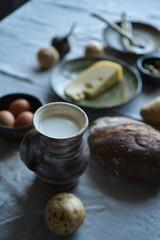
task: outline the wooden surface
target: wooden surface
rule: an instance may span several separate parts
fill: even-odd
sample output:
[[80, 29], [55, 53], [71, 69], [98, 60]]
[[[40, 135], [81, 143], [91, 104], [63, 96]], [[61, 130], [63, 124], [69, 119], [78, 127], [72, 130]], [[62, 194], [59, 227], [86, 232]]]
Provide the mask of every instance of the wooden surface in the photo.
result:
[[[160, 235], [159, 223], [160, 221], [160, 185], [127, 180], [115, 175], [109, 171], [105, 170], [99, 165], [91, 160], [88, 169], [81, 178], [79, 184], [73, 192], [81, 199], [85, 206], [86, 210], [86, 219], [83, 225], [76, 233], [66, 237], [59, 237], [49, 232], [44, 222], [44, 214], [46, 203], [53, 194], [42, 188], [32, 172], [27, 169], [21, 161], [19, 155], [19, 144], [6, 142], [0, 139], [0, 239], [4, 240], [17, 239], [29, 240], [34, 239], [85, 239], [89, 240], [106, 239], [118, 240], [123, 239], [131, 239], [135, 240], [140, 239], [159, 239]], [[94, 11], [101, 14], [111, 20], [119, 20], [121, 15], [122, 11], [126, 11], [129, 18], [138, 21], [142, 21], [153, 25], [159, 28], [160, 24], [160, 18], [159, 14], [160, 4], [159, 0], [153, 1], [100, 0], [101, 1], [91, 0], [70, 1], [58, 0], [34, 0], [29, 2], [0, 22], [0, 96], [7, 94], [20, 92], [32, 94], [40, 98], [44, 103], [62, 100], [55, 96], [49, 85], [49, 78], [53, 68], [46, 71], [40, 71], [36, 56], [38, 50], [42, 47], [50, 45], [51, 40], [54, 36], [67, 33], [73, 22], [78, 23], [74, 33], [70, 38], [71, 51], [66, 57], [66, 59], [78, 58], [84, 55], [84, 48], [86, 43], [91, 40], [98, 40], [104, 44], [103, 37], [103, 32], [105, 24], [92, 17], [90, 13]], [[91, 124], [93, 119], [109, 114], [116, 115], [125, 115], [141, 119], [139, 112], [142, 105], [147, 101], [160, 95], [160, 86], [155, 86], [144, 82], [142, 92], [136, 99], [127, 105], [111, 111], [102, 111], [86, 110]], [[115, 52], [106, 47], [105, 52], [110, 55], [115, 56], [126, 61], [136, 68], [136, 62], [137, 58]]]

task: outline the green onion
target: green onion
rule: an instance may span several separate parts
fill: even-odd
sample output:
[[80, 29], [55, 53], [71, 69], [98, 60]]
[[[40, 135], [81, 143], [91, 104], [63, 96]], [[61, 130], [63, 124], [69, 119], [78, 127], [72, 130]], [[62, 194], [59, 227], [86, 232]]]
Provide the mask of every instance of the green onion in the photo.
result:
[[[132, 25], [132, 23], [126, 20], [126, 14], [124, 11], [122, 14], [121, 28], [126, 32], [133, 38]], [[135, 52], [134, 49], [132, 42], [129, 40], [131, 39], [129, 39], [124, 36], [122, 36], [123, 46], [124, 44], [125, 49], [129, 52], [130, 52], [134, 53]]]

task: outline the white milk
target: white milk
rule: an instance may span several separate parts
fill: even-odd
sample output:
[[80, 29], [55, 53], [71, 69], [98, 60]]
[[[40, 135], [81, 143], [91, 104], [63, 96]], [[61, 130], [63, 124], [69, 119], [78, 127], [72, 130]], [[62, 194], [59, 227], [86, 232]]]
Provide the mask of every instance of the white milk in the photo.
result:
[[73, 136], [79, 132], [80, 131], [80, 127], [77, 121], [73, 118], [69, 116], [62, 114], [57, 114], [49, 116], [47, 118], [43, 119], [40, 123], [40, 131], [44, 134], [50, 137], [57, 138], [65, 138]]

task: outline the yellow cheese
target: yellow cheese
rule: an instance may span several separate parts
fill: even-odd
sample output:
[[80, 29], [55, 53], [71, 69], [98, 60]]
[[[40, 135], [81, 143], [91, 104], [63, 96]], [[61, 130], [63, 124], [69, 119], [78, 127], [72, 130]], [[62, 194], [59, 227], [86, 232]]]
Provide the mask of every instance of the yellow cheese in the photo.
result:
[[67, 85], [64, 91], [66, 95], [67, 96], [72, 99], [78, 101], [82, 100], [86, 98], [93, 98], [108, 89], [108, 88], [121, 81], [123, 76], [122, 68], [120, 64], [110, 61], [106, 60], [102, 60], [97, 62], [81, 73]]

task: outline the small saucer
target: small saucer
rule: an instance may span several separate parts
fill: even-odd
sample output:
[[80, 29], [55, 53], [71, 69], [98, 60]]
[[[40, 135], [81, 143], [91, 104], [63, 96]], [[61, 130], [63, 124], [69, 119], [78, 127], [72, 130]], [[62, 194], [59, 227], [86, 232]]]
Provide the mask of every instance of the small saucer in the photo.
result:
[[144, 65], [147, 64], [149, 64], [154, 65], [156, 61], [160, 62], [160, 54], [149, 54], [142, 56], [138, 58], [137, 62], [137, 66], [142, 79], [142, 80], [150, 82], [152, 84], [158, 84], [159, 86], [160, 82], [160, 74], [156, 74], [145, 69]]
[[[134, 47], [134, 52], [132, 53], [129, 52], [124, 48], [121, 35], [117, 32], [109, 27], [105, 28], [104, 33], [104, 40], [107, 45], [113, 49], [119, 52], [127, 53], [131, 54], [140, 55], [147, 54], [157, 50], [159, 47], [160, 49], [160, 40], [159, 42], [160, 36], [160, 31], [156, 28], [155, 27], [145, 23], [136, 22], [132, 22], [133, 36], [135, 40], [136, 41], [144, 46], [144, 48]], [[121, 22], [116, 22], [120, 27]]]

